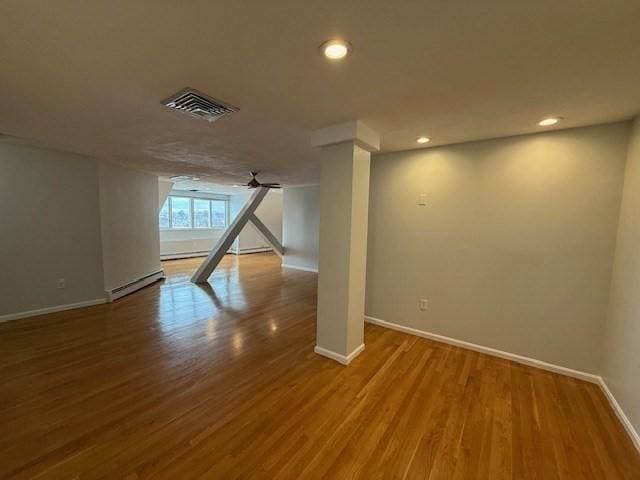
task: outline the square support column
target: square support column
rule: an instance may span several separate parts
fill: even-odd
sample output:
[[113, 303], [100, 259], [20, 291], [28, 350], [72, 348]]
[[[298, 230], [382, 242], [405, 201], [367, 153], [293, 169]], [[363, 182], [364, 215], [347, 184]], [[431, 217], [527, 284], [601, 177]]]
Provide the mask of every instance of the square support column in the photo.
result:
[[379, 148], [379, 137], [361, 122], [357, 121], [330, 127], [314, 132], [311, 144], [321, 147], [320, 221], [319, 269], [316, 353], [329, 357], [346, 365], [363, 350], [364, 314], [369, 188], [370, 152]]

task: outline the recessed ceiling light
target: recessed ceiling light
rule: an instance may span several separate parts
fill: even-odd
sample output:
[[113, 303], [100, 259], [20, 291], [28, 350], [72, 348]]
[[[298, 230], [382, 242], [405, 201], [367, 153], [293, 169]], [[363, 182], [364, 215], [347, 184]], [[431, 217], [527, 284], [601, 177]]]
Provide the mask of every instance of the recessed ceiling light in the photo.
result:
[[430, 138], [422, 136], [422, 137], [417, 138], [417, 143], [424, 144], [429, 142], [430, 140]]
[[351, 49], [351, 45], [346, 41], [337, 39], [333, 39], [325, 42], [321, 46], [321, 50], [325, 57], [332, 60], [337, 60], [342, 59], [350, 53]]
[[551, 126], [557, 124], [561, 119], [561, 117], [547, 117], [549, 118], [545, 118], [538, 122], [538, 125], [543, 126]]
[[200, 179], [200, 177], [192, 177], [192, 180], [195, 181], [199, 181]]
[[175, 182], [182, 182], [191, 180], [191, 178], [190, 176], [182, 175], [179, 175], [175, 176], [169, 177], [171, 178], [169, 179]]

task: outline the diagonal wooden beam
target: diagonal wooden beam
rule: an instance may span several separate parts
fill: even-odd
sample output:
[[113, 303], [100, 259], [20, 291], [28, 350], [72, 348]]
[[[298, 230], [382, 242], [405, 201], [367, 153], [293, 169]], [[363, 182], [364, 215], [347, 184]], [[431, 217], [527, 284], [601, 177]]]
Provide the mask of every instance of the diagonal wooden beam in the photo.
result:
[[258, 187], [245, 205], [217, 242], [210, 253], [191, 278], [191, 282], [196, 283], [203, 283], [207, 282], [208, 278], [227, 252], [238, 235], [250, 219], [268, 192], [269, 189], [265, 187]]
[[249, 222], [250, 220], [264, 239], [273, 249], [281, 258], [284, 254], [284, 249], [280, 242], [273, 234], [263, 222], [253, 213], [249, 217]]

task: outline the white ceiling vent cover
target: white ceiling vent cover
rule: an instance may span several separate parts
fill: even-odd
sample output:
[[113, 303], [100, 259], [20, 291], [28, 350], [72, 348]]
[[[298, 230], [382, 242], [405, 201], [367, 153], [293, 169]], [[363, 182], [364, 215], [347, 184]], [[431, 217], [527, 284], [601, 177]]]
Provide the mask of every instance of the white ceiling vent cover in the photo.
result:
[[236, 112], [240, 109], [210, 97], [192, 88], [186, 88], [166, 99], [162, 102], [165, 106], [191, 115], [196, 117], [205, 119], [212, 122], [228, 114]]

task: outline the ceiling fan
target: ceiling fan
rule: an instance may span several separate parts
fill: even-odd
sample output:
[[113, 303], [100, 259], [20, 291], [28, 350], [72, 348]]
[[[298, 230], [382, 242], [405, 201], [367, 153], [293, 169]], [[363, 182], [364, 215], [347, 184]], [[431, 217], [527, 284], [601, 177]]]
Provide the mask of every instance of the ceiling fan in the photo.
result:
[[249, 188], [254, 189], [259, 187], [274, 188], [281, 188], [281, 185], [278, 183], [262, 183], [257, 180], [256, 177], [260, 172], [251, 171], [250, 173], [252, 177], [250, 181], [246, 184], [234, 185], [239, 187], [241, 186], [245, 186]]

